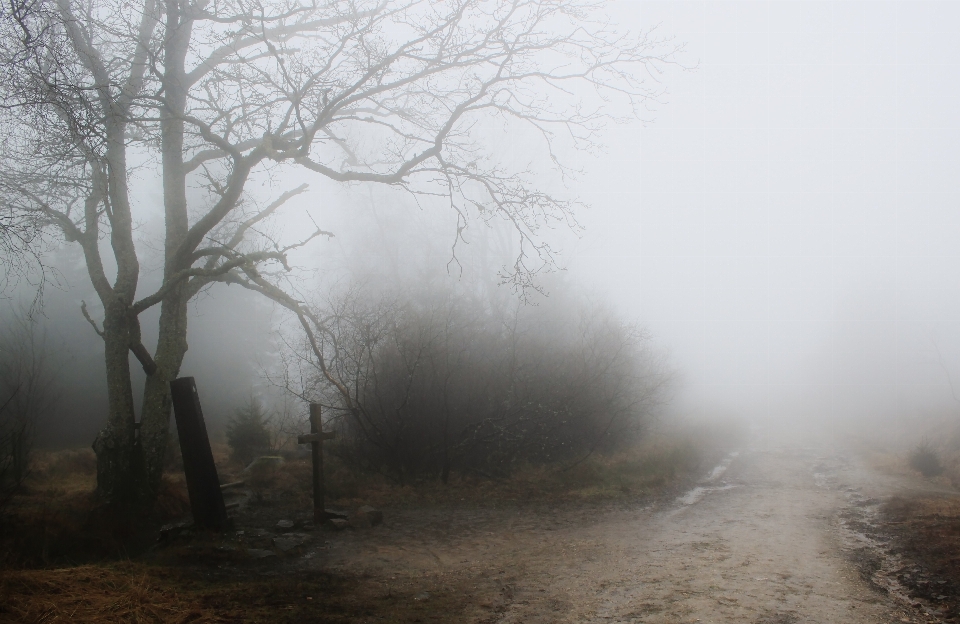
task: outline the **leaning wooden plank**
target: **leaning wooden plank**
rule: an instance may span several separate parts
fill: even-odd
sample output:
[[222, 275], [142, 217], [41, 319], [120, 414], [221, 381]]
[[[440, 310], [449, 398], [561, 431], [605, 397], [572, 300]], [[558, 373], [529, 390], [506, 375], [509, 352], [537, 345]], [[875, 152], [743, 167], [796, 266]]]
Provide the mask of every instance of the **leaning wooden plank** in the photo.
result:
[[195, 525], [199, 528], [208, 530], [221, 531], [228, 528], [228, 520], [218, 476], [211, 449], [194, 378], [190, 377], [182, 377], [171, 382], [171, 392], [189, 497]]

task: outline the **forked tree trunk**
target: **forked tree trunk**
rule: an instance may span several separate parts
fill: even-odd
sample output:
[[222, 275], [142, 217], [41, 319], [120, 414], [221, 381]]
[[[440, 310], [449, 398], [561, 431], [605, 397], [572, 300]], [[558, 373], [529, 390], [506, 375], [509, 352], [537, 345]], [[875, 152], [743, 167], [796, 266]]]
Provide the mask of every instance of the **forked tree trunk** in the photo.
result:
[[129, 347], [130, 321], [124, 303], [117, 301], [105, 309], [103, 331], [107, 383], [108, 387], [108, 417], [106, 426], [99, 433], [93, 445], [97, 458], [97, 491], [106, 501], [122, 503], [132, 502], [138, 498], [138, 484], [141, 464], [137, 456], [134, 402], [129, 363]]
[[[128, 410], [129, 418], [124, 417], [122, 427], [118, 415], [115, 427], [112, 410], [110, 423], [98, 439], [98, 473], [104, 473], [103, 483], [122, 481], [131, 494], [123, 496], [148, 504], [155, 500], [161, 483], [164, 457], [168, 442], [171, 405], [169, 382], [177, 377], [187, 349], [187, 302], [191, 294], [185, 283], [169, 291], [161, 303], [158, 342], [153, 358], [157, 369], [147, 377], [144, 390], [139, 431], [134, 428], [132, 393], [129, 388], [129, 342], [118, 335], [113, 351], [108, 348], [107, 363], [108, 371], [114, 368], [118, 379], [125, 378], [125, 384], [109, 385], [112, 407], [114, 402]], [[166, 12], [164, 79], [165, 105], [161, 110], [161, 148], [166, 232], [164, 279], [169, 279], [179, 270], [189, 267], [191, 261], [176, 257], [176, 252], [189, 229], [186, 194], [186, 171], [183, 163], [184, 125], [182, 118], [185, 108], [184, 66], [192, 22], [183, 18], [182, 7], [174, 0], [167, 0]], [[100, 492], [112, 500], [116, 499], [114, 490], [101, 487]], [[124, 337], [129, 337], [130, 327]]]
[[187, 309], [181, 292], [177, 290], [162, 303], [158, 345], [154, 359], [158, 370], [147, 377], [143, 397], [140, 426], [136, 427], [129, 353], [129, 344], [132, 322], [126, 314], [126, 307], [119, 303], [105, 313], [104, 328], [105, 356], [108, 384], [109, 411], [108, 422], [94, 443], [98, 466], [98, 493], [109, 502], [148, 504], [154, 500], [160, 488], [165, 452], [168, 444], [171, 407], [169, 381], [177, 377], [187, 349]]
[[[139, 338], [139, 326], [129, 310], [136, 293], [139, 276], [139, 264], [133, 238], [133, 227], [127, 180], [125, 119], [109, 118], [106, 125], [107, 146], [103, 178], [105, 196], [112, 208], [110, 242], [117, 264], [116, 278], [112, 288], [102, 283], [97, 289], [104, 311], [103, 334], [108, 395], [108, 422], [95, 441], [93, 447], [97, 455], [98, 493], [109, 502], [131, 502], [138, 497], [143, 462], [136, 446], [136, 424], [129, 358], [129, 350], [132, 336]], [[91, 267], [88, 258], [88, 268], [96, 286], [99, 280], [107, 282], [97, 256], [97, 267]]]

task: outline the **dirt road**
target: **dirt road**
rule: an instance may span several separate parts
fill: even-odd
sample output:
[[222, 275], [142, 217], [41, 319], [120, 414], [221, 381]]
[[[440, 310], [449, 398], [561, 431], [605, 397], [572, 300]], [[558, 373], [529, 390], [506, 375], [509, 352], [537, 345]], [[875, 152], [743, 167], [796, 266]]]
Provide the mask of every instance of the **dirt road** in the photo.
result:
[[379, 583], [382, 600], [412, 600], [421, 603], [424, 620], [513, 623], [560, 622], [729, 622], [762, 624], [924, 622], [937, 620], [882, 589], [858, 568], [852, 555], [866, 547], [858, 528], [878, 498], [906, 485], [873, 473], [849, 455], [795, 446], [743, 449], [729, 456], [692, 490], [644, 507], [629, 504], [581, 509], [515, 508], [495, 510], [453, 509], [425, 513], [416, 511], [393, 513], [386, 525], [367, 532], [336, 534], [323, 549], [307, 555], [300, 565], [364, 573]]

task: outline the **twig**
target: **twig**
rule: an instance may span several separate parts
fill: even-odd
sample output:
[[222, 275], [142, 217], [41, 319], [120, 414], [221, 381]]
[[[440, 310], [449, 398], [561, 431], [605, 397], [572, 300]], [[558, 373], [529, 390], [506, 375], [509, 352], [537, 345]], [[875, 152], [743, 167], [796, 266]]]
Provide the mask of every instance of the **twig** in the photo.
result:
[[91, 317], [88, 312], [85, 301], [81, 300], [81, 310], [83, 315], [93, 328], [99, 337], [104, 338], [104, 334], [98, 327], [95, 321]]

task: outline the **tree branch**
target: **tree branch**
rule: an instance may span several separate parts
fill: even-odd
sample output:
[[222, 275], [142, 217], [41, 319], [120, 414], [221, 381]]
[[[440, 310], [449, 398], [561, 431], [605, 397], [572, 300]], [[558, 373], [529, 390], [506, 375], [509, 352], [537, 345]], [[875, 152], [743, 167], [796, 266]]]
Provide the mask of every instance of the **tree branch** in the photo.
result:
[[82, 299], [81, 304], [81, 311], [84, 317], [93, 328], [97, 335], [104, 339], [104, 333], [99, 328], [96, 323], [89, 314], [86, 303]]

